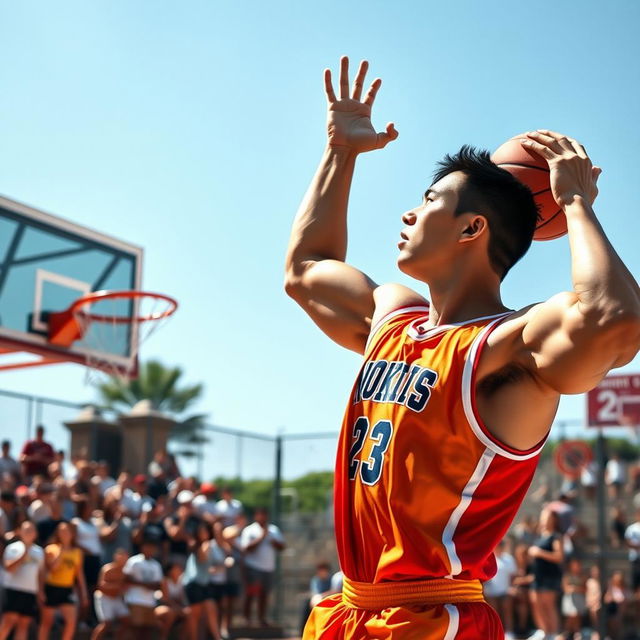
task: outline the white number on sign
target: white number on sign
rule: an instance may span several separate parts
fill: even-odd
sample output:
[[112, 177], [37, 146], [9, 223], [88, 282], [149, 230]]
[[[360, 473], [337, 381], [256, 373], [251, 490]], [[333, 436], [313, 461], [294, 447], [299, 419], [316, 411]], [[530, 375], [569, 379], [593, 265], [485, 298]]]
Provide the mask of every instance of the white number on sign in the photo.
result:
[[598, 403], [603, 403], [603, 405], [598, 412], [598, 422], [618, 422], [618, 396], [613, 390], [603, 390], [598, 393], [597, 400]]

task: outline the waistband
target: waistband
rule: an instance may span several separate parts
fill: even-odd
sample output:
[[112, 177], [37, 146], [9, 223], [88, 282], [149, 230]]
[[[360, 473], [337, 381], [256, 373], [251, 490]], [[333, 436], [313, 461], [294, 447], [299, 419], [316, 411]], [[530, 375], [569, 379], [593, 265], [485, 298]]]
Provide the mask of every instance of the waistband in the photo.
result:
[[415, 581], [386, 582], [375, 584], [352, 581], [345, 576], [343, 580], [342, 602], [353, 608], [377, 610], [395, 606], [452, 604], [466, 602], [484, 602], [482, 583], [478, 580], [431, 579]]

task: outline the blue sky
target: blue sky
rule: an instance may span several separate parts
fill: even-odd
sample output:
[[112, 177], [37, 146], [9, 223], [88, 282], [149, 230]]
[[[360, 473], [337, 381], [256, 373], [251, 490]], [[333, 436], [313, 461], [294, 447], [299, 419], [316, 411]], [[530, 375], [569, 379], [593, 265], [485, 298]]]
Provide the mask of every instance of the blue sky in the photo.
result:
[[[2, 2], [0, 20], [3, 55], [0, 67], [0, 193], [143, 246], [146, 252], [144, 287], [176, 295], [182, 306], [174, 320], [145, 346], [143, 355], [183, 366], [188, 380], [207, 385], [202, 409], [218, 424], [270, 433], [336, 430], [360, 359], [327, 340], [282, 292], [282, 264], [291, 221], [323, 150], [325, 107], [321, 70], [336, 65], [341, 54], [370, 59], [372, 75], [384, 78], [373, 116], [378, 128], [393, 119], [401, 135], [395, 144], [359, 159], [351, 202], [349, 260], [379, 281], [410, 282], [395, 269], [400, 214], [418, 202], [438, 158], [466, 142], [491, 148], [520, 131], [545, 126], [580, 138], [596, 163], [604, 168], [596, 210], [610, 238], [634, 274], [640, 273], [637, 233], [640, 88], [640, 4], [631, 0], [609, 3], [566, 0], [530, 3], [506, 1], [397, 2], [199, 1], [130, 0]], [[518, 308], [570, 287], [568, 245], [563, 239], [535, 245], [504, 283], [504, 300]], [[94, 397], [79, 366], [68, 365], [1, 375], [0, 387], [81, 401]], [[584, 415], [584, 397], [563, 400], [559, 418], [580, 420]], [[638, 358], [628, 369], [639, 370]]]

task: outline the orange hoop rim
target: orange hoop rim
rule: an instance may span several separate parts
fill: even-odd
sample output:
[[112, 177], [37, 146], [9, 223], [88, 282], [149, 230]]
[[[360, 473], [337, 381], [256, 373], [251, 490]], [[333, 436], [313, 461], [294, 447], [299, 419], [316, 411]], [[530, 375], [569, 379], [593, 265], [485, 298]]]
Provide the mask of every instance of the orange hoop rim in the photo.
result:
[[[127, 324], [142, 323], [161, 320], [170, 316], [178, 309], [178, 301], [167, 294], [137, 290], [103, 290], [88, 294], [77, 299], [68, 309], [66, 313], [80, 317], [91, 322], [104, 323]], [[104, 300], [115, 299], [142, 299], [149, 298], [166, 302], [168, 306], [163, 310], [143, 315], [133, 316], [97, 314], [89, 312], [86, 307]]]

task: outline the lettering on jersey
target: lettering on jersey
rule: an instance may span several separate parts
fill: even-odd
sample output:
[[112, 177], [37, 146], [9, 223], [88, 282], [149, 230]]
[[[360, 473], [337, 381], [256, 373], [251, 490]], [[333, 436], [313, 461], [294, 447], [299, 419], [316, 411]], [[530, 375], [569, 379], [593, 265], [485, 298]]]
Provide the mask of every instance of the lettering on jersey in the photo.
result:
[[366, 362], [356, 383], [353, 403], [356, 404], [364, 400], [380, 403], [392, 403], [403, 405], [416, 412], [421, 412], [428, 402], [438, 378], [437, 372], [417, 364], [411, 365], [401, 361], [376, 360]]

